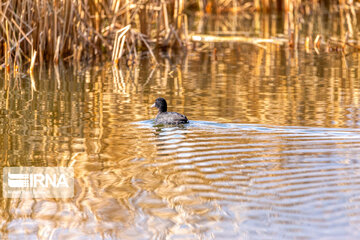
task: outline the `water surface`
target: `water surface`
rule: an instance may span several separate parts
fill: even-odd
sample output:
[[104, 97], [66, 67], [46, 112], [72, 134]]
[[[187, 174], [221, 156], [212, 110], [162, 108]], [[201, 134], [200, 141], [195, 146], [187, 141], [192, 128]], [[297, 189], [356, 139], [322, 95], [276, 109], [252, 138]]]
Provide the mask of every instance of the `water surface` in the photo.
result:
[[[30, 77], [13, 79], [8, 89], [3, 71], [0, 80], [0, 146], [1, 166], [73, 166], [75, 173], [75, 197], [71, 199], [0, 199], [0, 238], [7, 239], [340, 239], [358, 239], [360, 235], [360, 173], [359, 60], [359, 52], [349, 52], [346, 56], [336, 52], [294, 50], [284, 46], [266, 45], [266, 49], [247, 44], [218, 44], [181, 55], [169, 55], [156, 67], [145, 59], [131, 68], [113, 68], [110, 63], [88, 67], [74, 65], [38, 70], [34, 77], [37, 91], [32, 92]], [[186, 114], [191, 123], [183, 126], [154, 127], [152, 120], [157, 113], [149, 107], [158, 96], [167, 98], [169, 110]], [[259, 30], [248, 34], [276, 37], [282, 30]], [[256, 25], [256, 19], [246, 19]], [[249, 29], [234, 29], [241, 33]]]

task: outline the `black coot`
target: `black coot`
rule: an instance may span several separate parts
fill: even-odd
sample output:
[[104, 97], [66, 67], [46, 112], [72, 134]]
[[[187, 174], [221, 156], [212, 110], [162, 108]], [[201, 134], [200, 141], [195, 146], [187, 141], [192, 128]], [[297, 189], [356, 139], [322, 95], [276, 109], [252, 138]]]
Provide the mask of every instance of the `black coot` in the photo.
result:
[[150, 107], [155, 107], [159, 110], [155, 120], [155, 124], [184, 124], [189, 122], [186, 116], [183, 115], [175, 112], [167, 112], [167, 104], [165, 99], [163, 98], [158, 98], [154, 101], [156, 102]]

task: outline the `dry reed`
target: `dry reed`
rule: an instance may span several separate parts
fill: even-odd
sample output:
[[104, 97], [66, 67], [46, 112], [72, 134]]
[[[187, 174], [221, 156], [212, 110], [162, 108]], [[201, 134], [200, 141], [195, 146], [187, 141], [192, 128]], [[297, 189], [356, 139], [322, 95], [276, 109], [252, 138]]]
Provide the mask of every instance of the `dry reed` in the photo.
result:
[[[164, 49], [181, 48], [186, 48], [192, 36], [188, 31], [188, 20], [184, 12], [188, 6], [196, 5], [201, 11], [212, 13], [258, 10], [267, 11], [279, 10], [288, 12], [289, 18], [289, 45], [298, 48], [298, 34], [297, 13], [302, 5], [307, 4], [315, 7], [321, 4], [329, 5], [330, 0], [325, 1], [313, 0], [309, 1], [301, 0], [202, 0], [173, 0], [169, 1], [159, 0], [128, 0], [124, 1], [116, 0], [55, 0], [51, 1], [39, 0], [35, 1], [27, 0], [5, 0], [0, 3], [0, 33], [0, 52], [0, 65], [4, 66], [7, 71], [18, 70], [23, 71], [30, 66], [32, 70], [37, 60], [41, 63], [51, 61], [57, 64], [60, 60], [71, 61], [90, 61], [105, 58], [112, 56], [113, 62], [117, 64], [124, 55], [128, 59], [124, 62], [131, 64], [140, 55], [138, 51], [146, 51], [156, 64], [157, 62], [154, 48]], [[331, 3], [337, 3], [336, 7], [346, 21], [347, 31], [350, 39], [355, 35], [357, 20], [354, 8], [359, 6], [352, 1], [338, 0]], [[314, 48], [320, 48], [320, 41], [315, 41]], [[347, 40], [342, 47], [350, 46]], [[36, 59], [32, 53], [36, 51]]]
[[185, 46], [183, 35], [185, 31], [183, 21], [184, 0], [161, 1], [157, 0], [142, 1], [130, 0], [125, 1], [115, 0], [110, 1], [104, 0], [57, 0], [49, 1], [41, 0], [35, 1], [5, 0], [0, 5], [0, 21], [6, 23], [0, 25], [0, 44], [5, 47], [0, 50], [0, 63], [5, 63], [6, 67], [13, 69], [29, 64], [32, 58], [32, 50], [37, 52], [39, 62], [52, 61], [56, 64], [61, 60], [72, 61], [79, 61], [83, 60], [90, 61], [99, 58], [107, 57], [112, 53], [112, 59], [117, 62], [122, 55], [131, 56], [139, 56], [138, 51], [147, 51], [155, 59], [153, 48], [156, 46], [163, 49]]

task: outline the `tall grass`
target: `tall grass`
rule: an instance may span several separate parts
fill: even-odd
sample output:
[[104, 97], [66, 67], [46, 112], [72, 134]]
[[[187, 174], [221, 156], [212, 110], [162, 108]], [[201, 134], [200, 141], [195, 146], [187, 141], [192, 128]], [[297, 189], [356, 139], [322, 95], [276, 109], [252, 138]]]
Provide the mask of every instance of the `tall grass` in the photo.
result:
[[138, 1], [134, 0], [55, 0], [51, 1], [41, 0], [8, 0], [2, 2], [0, 6], [0, 41], [1, 45], [0, 52], [0, 63], [12, 69], [16, 66], [21, 66], [30, 62], [36, 52], [40, 63], [51, 61], [57, 63], [59, 59], [80, 61], [85, 60], [89, 61], [104, 56], [108, 56], [114, 51], [114, 47], [120, 47], [113, 43], [117, 40], [117, 32], [129, 25], [129, 30], [121, 42], [124, 49], [115, 57], [119, 58], [124, 53], [129, 56], [143, 49], [151, 52], [152, 47], [180, 47], [185, 45], [184, 38], [185, 29], [183, 12], [184, 6], [184, 0], [165, 1], [157, 0]]
[[116, 63], [126, 55], [126, 63], [130, 64], [136, 60], [140, 51], [146, 51], [153, 60], [157, 62], [153, 49], [183, 48], [187, 45], [189, 37], [186, 15], [184, 13], [184, 8], [197, 8], [202, 12], [211, 13], [230, 12], [237, 13], [241, 11], [262, 10], [266, 11], [277, 10], [284, 10], [289, 12], [289, 17], [296, 20], [295, 14], [301, 4], [308, 4], [329, 6], [333, 3], [353, 7], [354, 1], [334, 0], [321, 1], [317, 0], [192, 0], [187, 1], [183, 0], [69, 0], [3, 0], [0, 4], [0, 66], [5, 67], [7, 71], [16, 70], [33, 69], [35, 63], [53, 62], [57, 64], [60, 59], [67, 61], [90, 61], [112, 56], [112, 60]]

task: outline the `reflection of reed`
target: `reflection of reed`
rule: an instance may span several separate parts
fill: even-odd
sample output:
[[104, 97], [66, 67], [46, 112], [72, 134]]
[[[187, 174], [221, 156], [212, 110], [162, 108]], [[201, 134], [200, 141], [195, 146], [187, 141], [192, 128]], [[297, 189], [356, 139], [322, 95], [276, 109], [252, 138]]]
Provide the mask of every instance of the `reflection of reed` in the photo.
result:
[[286, 42], [290, 49], [294, 49], [296, 51], [300, 48], [310, 49], [309, 40], [315, 42], [311, 45], [311, 49], [317, 53], [321, 51], [332, 52], [350, 52], [360, 50], [357, 34], [357, 22], [356, 13], [360, 10], [356, 10], [351, 4], [349, 7], [338, 7], [330, 8], [329, 15], [325, 18], [321, 17], [322, 13], [321, 8], [304, 3], [299, 5], [294, 6], [286, 13], [278, 13], [276, 18], [269, 14], [261, 14], [257, 12], [245, 15], [207, 16], [201, 17], [196, 25], [196, 30], [193, 26], [191, 35], [194, 42], [201, 42], [202, 46], [197, 50], [203, 50], [213, 46], [209, 42], [230, 42], [227, 46], [231, 46], [233, 42], [243, 42], [262, 47], [270, 43], [281, 44]]
[[117, 66], [112, 66], [113, 78], [114, 86], [116, 91], [120, 93], [120, 92], [125, 93], [126, 91], [126, 86], [125, 84], [123, 75], [121, 69], [116, 67]]
[[[65, 88], [55, 83], [60, 79], [60, 73], [56, 69], [50, 73], [53, 75], [44, 81], [37, 81], [38, 73], [30, 73], [30, 79], [19, 78], [17, 81], [4, 81], [15, 84], [12, 88], [9, 84], [2, 90], [4, 96], [2, 109], [7, 109], [7, 112], [2, 117], [5, 121], [3, 126], [5, 131], [2, 133], [10, 139], [9, 146], [16, 143], [14, 147], [10, 148], [4, 148], [11, 156], [8, 163], [10, 166], [20, 164], [26, 166], [32, 165], [36, 166], [45, 164], [50, 166], [56, 164], [57, 158], [62, 159], [63, 155], [59, 154], [51, 155], [52, 151], [64, 152], [68, 145], [66, 143], [58, 144], [54, 144], [54, 139], [60, 138], [68, 133], [71, 128], [70, 126], [80, 125], [80, 112], [76, 111], [80, 108], [63, 99], [68, 98], [69, 93], [58, 91]], [[72, 97], [81, 99], [81, 92], [79, 92]], [[73, 132], [74, 136], [83, 134], [77, 130]]]

